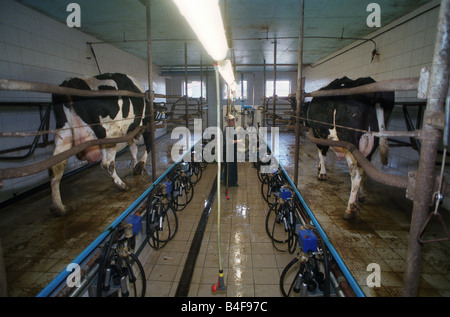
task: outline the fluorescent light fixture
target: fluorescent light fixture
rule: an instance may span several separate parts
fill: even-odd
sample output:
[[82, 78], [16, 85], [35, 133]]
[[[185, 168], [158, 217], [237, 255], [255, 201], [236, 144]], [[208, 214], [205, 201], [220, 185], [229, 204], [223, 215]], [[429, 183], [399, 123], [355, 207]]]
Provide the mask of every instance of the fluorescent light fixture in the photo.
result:
[[173, 0], [182, 14], [185, 18], [212, 59], [216, 61], [224, 60], [228, 52], [228, 46], [226, 38], [218, 0]]
[[237, 85], [235, 81], [235, 78], [231, 62], [230, 60], [222, 60], [217, 63], [218, 66], [218, 70], [220, 74], [230, 88], [231, 90], [236, 91]]

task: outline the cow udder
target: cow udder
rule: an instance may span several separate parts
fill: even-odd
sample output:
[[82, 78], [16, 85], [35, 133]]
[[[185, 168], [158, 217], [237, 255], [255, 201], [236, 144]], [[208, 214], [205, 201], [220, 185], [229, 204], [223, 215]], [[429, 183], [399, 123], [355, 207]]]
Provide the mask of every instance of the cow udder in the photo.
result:
[[88, 161], [88, 163], [93, 163], [98, 161], [102, 158], [102, 154], [100, 146], [96, 145], [97, 146], [91, 146], [80, 152], [76, 154], [76, 157], [81, 161]]
[[366, 133], [362, 135], [359, 141], [359, 151], [366, 157], [371, 153], [374, 147], [374, 136], [371, 134]]

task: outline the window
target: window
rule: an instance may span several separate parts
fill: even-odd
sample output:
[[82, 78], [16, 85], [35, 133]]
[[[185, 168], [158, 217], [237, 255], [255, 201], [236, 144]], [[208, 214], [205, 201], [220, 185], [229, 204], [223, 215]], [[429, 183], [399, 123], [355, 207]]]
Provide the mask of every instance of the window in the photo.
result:
[[[188, 97], [195, 98], [200, 98], [201, 96], [201, 81], [188, 81]], [[202, 97], [206, 99], [206, 86], [204, 82], [202, 88], [203, 92]], [[185, 90], [185, 83], [183, 80], [182, 85], [182, 96], [186, 95]]]
[[[278, 81], [277, 79], [276, 84], [276, 95], [280, 97], [287, 97], [290, 93], [290, 81], [288, 80], [282, 80]], [[272, 97], [273, 95], [273, 80], [267, 80], [266, 83], [266, 97]]]
[[[236, 98], [238, 100], [242, 100], [242, 93], [241, 91], [242, 89], [240, 80], [238, 83], [237, 81]], [[247, 99], [247, 82], [245, 79], [243, 82], [243, 89], [244, 91], [243, 96], [244, 100]], [[223, 99], [227, 99], [228, 98], [227, 91], [227, 84], [224, 84], [223, 89]], [[231, 99], [231, 96], [230, 97]]]

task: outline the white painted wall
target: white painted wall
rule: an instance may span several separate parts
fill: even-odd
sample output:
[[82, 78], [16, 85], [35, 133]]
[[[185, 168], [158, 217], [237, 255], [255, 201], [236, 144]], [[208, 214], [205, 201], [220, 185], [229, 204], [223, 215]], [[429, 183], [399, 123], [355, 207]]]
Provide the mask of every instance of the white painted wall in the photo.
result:
[[[314, 91], [326, 85], [336, 78], [346, 76], [352, 79], [369, 76], [377, 81], [393, 79], [419, 77], [421, 68], [426, 67], [430, 68], [433, 55], [440, 1], [435, 0], [429, 3], [386, 26], [377, 29], [365, 38], [372, 38], [376, 43], [377, 49], [380, 54], [379, 58], [371, 62], [371, 55], [374, 45], [370, 42], [360, 45], [353, 49], [348, 50], [361, 42], [357, 41], [330, 55], [303, 70], [303, 76], [306, 77], [305, 92]], [[373, 159], [374, 164], [380, 169], [393, 174], [407, 176], [408, 171], [417, 170], [418, 165], [419, 153], [408, 147], [390, 148], [388, 166], [383, 169], [377, 152]], [[389, 120], [387, 130], [405, 131], [406, 129], [401, 106], [397, 106]], [[416, 90], [406, 92], [396, 92], [396, 101], [404, 102], [425, 100], [418, 100]], [[413, 107], [409, 109], [414, 125], [416, 121], [417, 108]], [[406, 138], [397, 138], [406, 141], [410, 141]]]
[[[0, 0], [0, 78], [33, 81], [58, 85], [67, 78], [77, 76], [86, 76], [98, 74], [98, 69], [87, 42], [94, 42], [99, 40], [65, 24], [55, 21], [12, 0]], [[93, 46], [98, 60], [101, 72], [118, 72], [125, 73], [135, 78], [144, 90], [148, 89], [147, 78], [147, 61], [129, 54], [111, 45], [103, 44]], [[21, 131], [32, 132], [37, 131], [40, 121], [39, 110], [34, 107], [22, 107], [0, 106], [0, 132], [12, 132]], [[32, 176], [3, 180], [3, 187], [0, 191], [0, 202], [10, 198], [40, 184], [48, 181], [48, 173], [45, 171]], [[0, 91], [0, 102], [51, 101], [51, 96], [47, 94], [28, 92], [18, 92]], [[17, 165], [26, 165], [40, 161], [51, 155], [54, 147], [50, 146], [44, 149], [38, 149], [32, 157], [24, 161], [14, 162], [0, 161], [0, 168], [5, 168]], [[33, 137], [24, 138], [0, 138], [0, 150], [30, 144]], [[154, 89], [156, 93], [165, 94], [165, 79], [159, 76], [159, 67], [153, 65]], [[84, 164], [73, 157], [69, 161], [66, 167], [66, 171], [76, 168]], [[166, 133], [166, 129], [160, 129], [155, 136], [159, 136]], [[50, 128], [54, 129], [54, 120], [52, 115]], [[8, 155], [24, 155], [24, 151], [18, 153], [13, 153]]]
[[[263, 93], [264, 75], [262, 71], [245, 73], [243, 75], [244, 81], [247, 81], [247, 98], [244, 102], [245, 105], [253, 105], [258, 106], [262, 105]], [[217, 105], [216, 88], [216, 81], [214, 72], [210, 72], [208, 75], [207, 91], [208, 97], [208, 122], [209, 126], [216, 126], [217, 118], [217, 114], [216, 109]], [[184, 75], [173, 75], [167, 77], [166, 83], [167, 95], [181, 95], [182, 89], [182, 85], [184, 82]], [[277, 80], [289, 80], [291, 83], [290, 92], [295, 94], [296, 86], [296, 72], [277, 72]], [[224, 82], [222, 78], [220, 78], [220, 87], [221, 105], [227, 105], [227, 100], [222, 98], [223, 94]], [[266, 80], [273, 80], [273, 71], [271, 70], [266, 72]], [[188, 76], [188, 80], [200, 80], [200, 75]], [[241, 81], [241, 74], [238, 70], [235, 76], [237, 81]], [[202, 77], [206, 80], [206, 74]], [[236, 103], [241, 104], [239, 99]], [[253, 91], [255, 92], [253, 100]]]

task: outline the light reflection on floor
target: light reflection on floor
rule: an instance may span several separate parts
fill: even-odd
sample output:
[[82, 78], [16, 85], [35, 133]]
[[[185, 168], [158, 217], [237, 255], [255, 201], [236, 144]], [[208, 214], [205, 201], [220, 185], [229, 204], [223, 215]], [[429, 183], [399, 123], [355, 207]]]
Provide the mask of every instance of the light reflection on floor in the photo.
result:
[[[98, 165], [63, 181], [63, 201], [75, 207], [75, 211], [63, 218], [54, 218], [49, 212], [50, 192], [48, 188], [1, 210], [0, 223], [0, 234], [5, 258], [10, 296], [34, 296], [54, 278], [151, 184], [151, 176], [132, 177], [128, 153], [117, 158], [119, 176], [132, 187], [129, 192], [118, 192]], [[400, 296], [412, 204], [401, 191], [383, 186], [368, 179], [366, 189], [366, 201], [362, 204], [359, 217], [351, 222], [340, 219], [346, 207], [350, 188], [350, 179], [345, 162], [337, 160], [331, 152], [327, 158], [329, 173], [328, 182], [316, 181], [317, 158], [315, 146], [302, 137], [300, 155], [298, 188], [357, 281], [367, 296]], [[294, 256], [274, 249], [265, 231], [264, 222], [268, 208], [261, 196], [256, 171], [250, 163], [239, 163], [239, 187], [229, 189], [230, 201], [221, 193], [221, 249], [227, 289], [224, 294], [211, 294], [211, 285], [217, 282], [218, 272], [217, 231], [217, 205], [213, 205], [193, 275], [189, 296], [281, 296], [278, 285], [280, 272]], [[141, 256], [144, 263], [148, 282], [147, 296], [174, 296], [176, 291], [192, 239], [216, 174], [216, 165], [209, 165], [202, 179], [196, 186], [194, 200], [179, 215], [180, 227], [174, 239], [163, 249], [156, 251], [149, 248]], [[450, 242], [428, 245], [424, 246], [419, 296], [450, 296]], [[280, 162], [292, 177], [293, 171], [293, 149], [294, 137], [292, 133], [281, 133], [280, 138]], [[171, 142], [168, 136], [158, 139], [157, 165], [159, 175], [172, 163], [170, 159]], [[367, 264], [377, 262], [382, 270], [380, 289], [367, 287]], [[151, 166], [146, 166], [147, 172], [151, 174]]]

